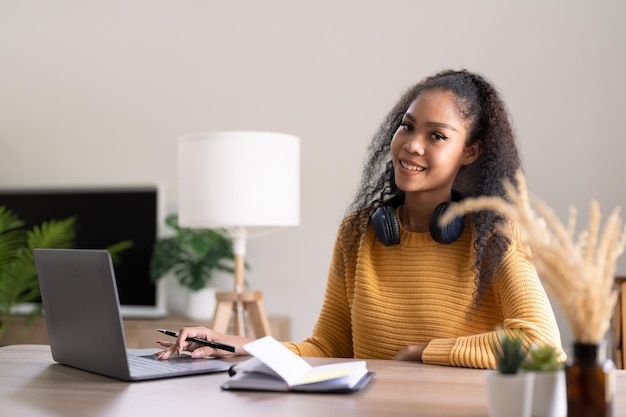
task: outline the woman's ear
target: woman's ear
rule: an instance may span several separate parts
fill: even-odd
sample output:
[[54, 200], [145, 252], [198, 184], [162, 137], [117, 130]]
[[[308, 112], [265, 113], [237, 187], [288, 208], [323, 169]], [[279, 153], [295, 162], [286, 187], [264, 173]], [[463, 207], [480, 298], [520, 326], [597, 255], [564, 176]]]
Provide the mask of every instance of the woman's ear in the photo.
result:
[[463, 162], [464, 166], [470, 165], [476, 161], [480, 155], [482, 142], [477, 139], [475, 142], [467, 146], [464, 151], [465, 155], [465, 158]]

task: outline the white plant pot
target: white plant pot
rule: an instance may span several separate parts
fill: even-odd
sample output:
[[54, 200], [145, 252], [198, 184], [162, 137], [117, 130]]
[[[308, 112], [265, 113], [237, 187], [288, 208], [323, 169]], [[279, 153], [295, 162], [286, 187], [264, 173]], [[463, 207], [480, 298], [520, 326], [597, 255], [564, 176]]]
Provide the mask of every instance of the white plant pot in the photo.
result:
[[567, 413], [567, 401], [565, 371], [563, 370], [548, 372], [532, 372], [535, 374], [534, 391], [533, 406], [532, 417], [565, 417]]
[[216, 304], [215, 295], [216, 290], [221, 290], [226, 288], [232, 284], [232, 277], [225, 273], [219, 273], [214, 274], [211, 286], [197, 291], [191, 291], [187, 288], [180, 285], [171, 272], [162, 278], [166, 280], [165, 286], [167, 305], [167, 309], [170, 314], [181, 315], [198, 322], [194, 324], [210, 326], [210, 322], [214, 314]]
[[213, 288], [205, 288], [195, 291], [186, 290], [186, 310], [184, 314], [191, 319], [206, 322], [199, 324], [208, 325], [211, 325], [207, 322], [212, 319], [215, 310], [216, 302], [215, 296], [216, 290]]
[[506, 375], [502, 374], [497, 371], [489, 371], [486, 376], [489, 412], [489, 417], [531, 417], [533, 405], [533, 400], [534, 374], [522, 372], [514, 375]]

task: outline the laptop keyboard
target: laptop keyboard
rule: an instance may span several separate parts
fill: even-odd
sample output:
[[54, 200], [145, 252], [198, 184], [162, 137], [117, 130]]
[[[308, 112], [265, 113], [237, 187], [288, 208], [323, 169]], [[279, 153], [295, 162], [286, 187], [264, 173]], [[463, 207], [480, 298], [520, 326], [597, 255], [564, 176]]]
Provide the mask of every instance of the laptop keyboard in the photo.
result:
[[188, 371], [190, 368], [189, 364], [172, 362], [173, 361], [163, 361], [157, 360], [151, 357], [132, 356], [128, 356], [128, 362], [130, 370], [132, 376], [139, 376], [170, 373], [178, 371]]

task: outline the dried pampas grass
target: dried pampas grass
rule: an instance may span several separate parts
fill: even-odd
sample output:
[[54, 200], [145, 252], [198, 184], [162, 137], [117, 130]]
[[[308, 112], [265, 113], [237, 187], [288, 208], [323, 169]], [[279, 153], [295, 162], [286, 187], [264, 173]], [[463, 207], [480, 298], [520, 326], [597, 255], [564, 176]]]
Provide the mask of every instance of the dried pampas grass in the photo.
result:
[[601, 215], [599, 203], [591, 200], [589, 228], [575, 236], [577, 210], [571, 207], [567, 228], [563, 225], [550, 207], [535, 196], [529, 195], [526, 180], [520, 171], [516, 176], [517, 188], [509, 181], [505, 182], [506, 199], [498, 197], [488, 197], [468, 198], [453, 206], [441, 219], [442, 224], [448, 223], [453, 217], [474, 211], [490, 210], [510, 220], [499, 225], [499, 230], [511, 240], [519, 243], [536, 267], [547, 291], [560, 305], [568, 319], [576, 342], [596, 344], [601, 342], [609, 328], [618, 294], [614, 284], [617, 260], [624, 250], [626, 243], [626, 227], [622, 224], [619, 207], [612, 211], [601, 232]]

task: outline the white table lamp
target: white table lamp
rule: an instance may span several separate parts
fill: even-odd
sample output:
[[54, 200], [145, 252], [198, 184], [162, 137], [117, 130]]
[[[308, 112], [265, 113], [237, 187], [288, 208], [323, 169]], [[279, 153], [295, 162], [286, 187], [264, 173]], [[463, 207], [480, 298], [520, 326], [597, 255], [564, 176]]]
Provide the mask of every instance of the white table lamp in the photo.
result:
[[300, 142], [298, 137], [281, 133], [246, 131], [223, 131], [186, 134], [178, 138], [178, 214], [180, 226], [192, 228], [226, 228], [232, 234], [235, 257], [235, 281], [234, 292], [220, 292], [216, 293], [217, 305], [213, 321], [214, 331], [226, 332], [234, 306], [236, 329], [238, 334], [245, 335], [244, 309], [248, 310], [257, 337], [269, 334], [269, 325], [261, 302], [262, 292], [244, 291], [244, 277], [247, 229], [256, 227], [295, 226], [300, 223]]

